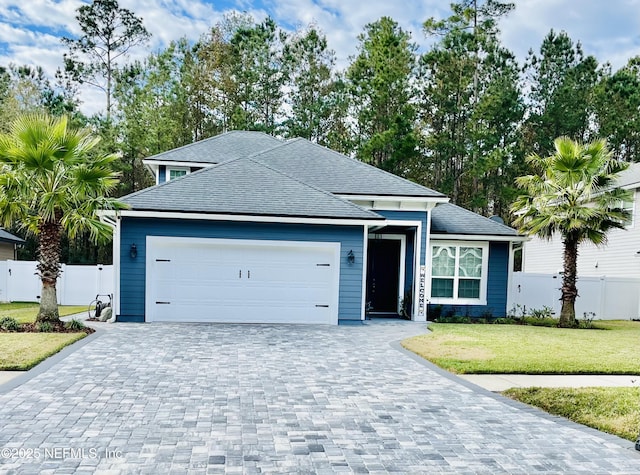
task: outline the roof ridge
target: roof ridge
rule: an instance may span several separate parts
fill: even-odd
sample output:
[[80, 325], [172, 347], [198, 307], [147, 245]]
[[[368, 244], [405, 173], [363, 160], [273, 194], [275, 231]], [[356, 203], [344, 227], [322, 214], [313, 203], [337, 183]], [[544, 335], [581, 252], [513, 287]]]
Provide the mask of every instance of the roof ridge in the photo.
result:
[[260, 134], [267, 137], [272, 138], [277, 141], [281, 142], [281, 140], [264, 132], [260, 131], [232, 130], [230, 130], [225, 132], [193, 142], [183, 145], [179, 147], [164, 151], [150, 156], [143, 159], [146, 160], [152, 159], [155, 157], [159, 157], [166, 154], [170, 152], [172, 153], [176, 151], [187, 149], [193, 146], [218, 139], [224, 136], [227, 136], [233, 134], [248, 134], [246, 133], [255, 134]]
[[[258, 151], [246, 156], [247, 157], [238, 157], [241, 158], [245, 158], [252, 159], [262, 154], [264, 154], [268, 152], [272, 152], [274, 150], [291, 144], [295, 142], [298, 138], [289, 140], [285, 141], [282, 141], [278, 144], [270, 148], [264, 150]], [[273, 167], [268, 167], [271, 168]]]
[[403, 181], [415, 186], [420, 187], [440, 195], [447, 196], [436, 190], [431, 189], [419, 184], [405, 178], [369, 164], [362, 161], [356, 158], [351, 157], [309, 140], [298, 136], [297, 138], [293, 139], [286, 143], [290, 144], [302, 141], [304, 141], [316, 147], [321, 148], [331, 153], [340, 157], [351, 161], [362, 167], [369, 167], [381, 173]]
[[[160, 187], [167, 186], [168, 184], [178, 182], [194, 175], [200, 174], [213, 169], [216, 169], [226, 164], [232, 163], [239, 160], [250, 158], [251, 156], [241, 156], [230, 159], [223, 162], [213, 163], [196, 171], [188, 173], [184, 175], [152, 186], [121, 197], [123, 199], [138, 196], [144, 193], [144, 192], [154, 190]], [[264, 151], [269, 151], [284, 144], [284, 142]], [[210, 138], [218, 137], [224, 134], [221, 134]], [[226, 132], [225, 134], [231, 133], [232, 132]]]
[[307, 187], [322, 193], [331, 198], [342, 202], [348, 205], [361, 211], [365, 211], [373, 215], [381, 216], [376, 213], [370, 210], [368, 210], [350, 201], [340, 197], [328, 191], [307, 183], [300, 179], [296, 177], [290, 175], [276, 168], [270, 166], [260, 161], [253, 159], [255, 158], [250, 156], [248, 157], [243, 157], [243, 159], [249, 160], [261, 166], [288, 178]]

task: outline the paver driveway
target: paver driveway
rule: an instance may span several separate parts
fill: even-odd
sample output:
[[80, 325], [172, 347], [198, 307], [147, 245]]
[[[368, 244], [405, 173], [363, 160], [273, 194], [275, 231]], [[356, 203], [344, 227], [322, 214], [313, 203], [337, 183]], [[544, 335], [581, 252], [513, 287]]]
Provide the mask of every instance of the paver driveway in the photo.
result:
[[[333, 327], [170, 324], [118, 324], [42, 374], [0, 397], [0, 448], [4, 448], [0, 471], [24, 473], [301, 473], [355, 472], [360, 473], [640, 473], [640, 454], [606, 436], [562, 422], [457, 383], [391, 346], [390, 342], [424, 331], [424, 325], [386, 322], [369, 325]], [[19, 459], [5, 458], [9, 451], [32, 456]]]

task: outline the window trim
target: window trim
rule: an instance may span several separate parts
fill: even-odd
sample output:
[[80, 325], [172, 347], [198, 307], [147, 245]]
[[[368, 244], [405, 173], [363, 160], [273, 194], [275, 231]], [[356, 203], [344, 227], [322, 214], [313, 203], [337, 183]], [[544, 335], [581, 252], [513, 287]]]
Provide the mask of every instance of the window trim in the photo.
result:
[[[429, 281], [431, 286], [434, 277], [439, 278], [438, 276], [433, 276], [433, 267], [432, 263], [433, 257], [433, 250], [435, 246], [442, 247], [455, 247], [456, 249], [454, 284], [453, 292], [454, 297], [432, 297], [430, 293], [429, 302], [431, 304], [472, 305], [487, 305], [488, 270], [489, 256], [489, 242], [467, 241], [458, 241], [432, 240], [429, 247], [429, 258], [428, 262], [429, 268]], [[480, 280], [480, 297], [477, 299], [457, 297], [460, 277], [459, 274], [459, 263], [460, 253], [458, 249], [462, 247], [482, 248], [482, 268]]]
[[[625, 229], [633, 229], [635, 225], [635, 213], [636, 209], [635, 190], [632, 197], [630, 201], [623, 201], [622, 205], [623, 209], [627, 209], [630, 213], [630, 218], [629, 223], [625, 224]], [[632, 205], [629, 207], [624, 207], [625, 203], [629, 203]]]
[[[174, 166], [172, 167], [166, 167], [165, 174], [165, 180], [167, 181], [171, 181], [171, 171], [184, 171], [185, 173], [186, 174], [181, 176], [187, 176], [190, 172], [190, 168], [188, 167], [180, 167]], [[179, 178], [181, 177], [175, 177], [177, 178], [172, 178], [174, 179]]]

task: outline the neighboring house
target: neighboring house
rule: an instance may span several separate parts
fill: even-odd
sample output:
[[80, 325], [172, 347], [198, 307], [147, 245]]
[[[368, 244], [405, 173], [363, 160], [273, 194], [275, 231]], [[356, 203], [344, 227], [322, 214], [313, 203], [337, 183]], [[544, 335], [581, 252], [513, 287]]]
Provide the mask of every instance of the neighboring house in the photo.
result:
[[103, 214], [103, 219], [114, 226], [114, 262], [116, 278], [115, 312], [119, 321], [250, 322], [275, 323], [332, 323], [363, 320], [368, 316], [396, 316], [409, 313], [413, 320], [426, 321], [428, 304], [440, 305], [460, 314], [505, 316], [512, 245], [525, 239], [510, 228], [449, 204], [447, 196], [303, 139], [282, 141], [258, 132], [230, 132], [149, 158], [144, 161], [156, 175], [157, 185], [122, 198], [131, 209]]
[[[627, 170], [621, 173], [617, 183], [620, 187], [629, 190], [633, 193], [633, 200], [622, 205], [632, 213], [632, 219], [625, 229], [614, 229], [608, 233], [608, 241], [606, 245], [596, 246], [590, 243], [580, 244], [577, 265], [578, 276], [589, 277], [593, 276], [626, 277], [640, 278], [640, 222], [639, 218], [640, 180], [640, 163], [632, 163]], [[563, 264], [563, 248], [562, 239], [558, 236], [548, 241], [534, 236], [524, 244], [523, 255], [523, 271], [528, 273], [555, 274], [562, 272]]]
[[0, 229], [0, 261], [9, 260], [17, 260], [17, 251], [18, 247], [24, 244], [24, 240], [12, 234], [1, 228]]

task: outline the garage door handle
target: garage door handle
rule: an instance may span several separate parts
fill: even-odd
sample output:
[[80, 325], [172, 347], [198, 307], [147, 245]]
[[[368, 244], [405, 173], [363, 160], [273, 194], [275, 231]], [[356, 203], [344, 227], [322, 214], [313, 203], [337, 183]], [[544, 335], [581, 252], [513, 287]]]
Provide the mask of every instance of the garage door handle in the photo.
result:
[[315, 264], [318, 266], [323, 266], [330, 267], [330, 264]]
[[324, 308], [329, 308], [329, 305], [322, 305], [316, 304], [315, 307]]
[[156, 262], [171, 262], [171, 260], [169, 259], [156, 259]]
[[171, 303], [167, 301], [156, 301], [156, 304], [161, 304], [165, 305], [165, 304], [167, 305]]

